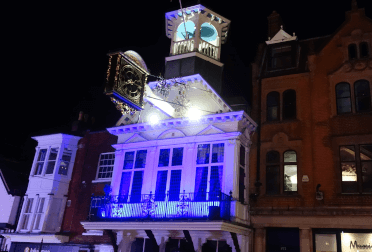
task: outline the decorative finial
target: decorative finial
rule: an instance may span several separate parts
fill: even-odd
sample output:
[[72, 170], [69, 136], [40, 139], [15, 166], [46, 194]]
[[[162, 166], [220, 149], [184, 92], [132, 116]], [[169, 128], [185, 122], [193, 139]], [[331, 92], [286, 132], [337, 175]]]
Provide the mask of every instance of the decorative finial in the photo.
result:
[[352, 8], [352, 10], [357, 10], [358, 8], [357, 1], [356, 0], [352, 0], [351, 6]]
[[281, 27], [281, 30], [283, 30], [283, 25], [279, 26]]

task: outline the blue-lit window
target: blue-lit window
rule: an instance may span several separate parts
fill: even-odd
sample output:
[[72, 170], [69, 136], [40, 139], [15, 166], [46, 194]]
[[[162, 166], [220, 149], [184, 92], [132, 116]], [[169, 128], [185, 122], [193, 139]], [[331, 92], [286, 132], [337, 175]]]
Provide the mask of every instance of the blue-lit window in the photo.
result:
[[170, 162], [170, 156], [172, 156], [172, 159], [171, 166], [182, 166], [183, 160], [183, 147], [178, 147], [180, 148], [165, 149], [161, 149], [159, 155], [159, 160], [158, 167], [168, 167]]
[[[222, 189], [223, 168], [224, 156], [224, 143], [218, 143], [216, 144], [199, 144], [197, 148], [197, 159], [196, 161], [197, 165], [196, 170], [195, 185], [195, 199], [198, 201], [210, 200], [214, 200], [218, 198]], [[198, 165], [201, 165], [200, 168]]]
[[172, 201], [178, 201], [179, 199], [180, 188], [181, 180], [181, 175], [182, 171], [180, 170], [172, 170], [171, 173], [169, 191], [169, 200]]
[[130, 198], [130, 202], [141, 202], [141, 195], [143, 180], [144, 169], [146, 165], [146, 160], [147, 150], [139, 150], [137, 151], [130, 151], [125, 153], [124, 158], [123, 170], [121, 178], [120, 186], [119, 191], [119, 196], [118, 201], [126, 203]]
[[155, 200], [158, 201], [164, 201], [165, 199], [166, 193], [167, 179], [168, 171], [166, 170], [164, 171], [158, 171], [157, 176], [156, 187], [155, 196]]

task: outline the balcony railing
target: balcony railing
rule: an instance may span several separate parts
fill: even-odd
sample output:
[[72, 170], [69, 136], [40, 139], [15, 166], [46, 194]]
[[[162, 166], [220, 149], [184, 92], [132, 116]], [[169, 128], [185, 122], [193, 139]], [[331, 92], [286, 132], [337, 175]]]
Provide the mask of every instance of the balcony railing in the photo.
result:
[[186, 53], [194, 51], [194, 38], [191, 39], [174, 42], [173, 47], [173, 55], [183, 54]]
[[213, 58], [217, 60], [219, 60], [218, 57], [218, 47], [207, 42], [203, 40], [201, 40], [199, 44], [199, 49], [198, 47], [199, 52], [209, 57]]
[[124, 221], [149, 220], [153, 221], [160, 220], [188, 220], [192, 219], [199, 220], [230, 220], [230, 209], [232, 197], [223, 193], [218, 192], [214, 193], [202, 192], [201, 193], [155, 194], [130, 195], [108, 196], [110, 197], [100, 196], [101, 197], [93, 196], [91, 200], [90, 211], [88, 218], [89, 221]]

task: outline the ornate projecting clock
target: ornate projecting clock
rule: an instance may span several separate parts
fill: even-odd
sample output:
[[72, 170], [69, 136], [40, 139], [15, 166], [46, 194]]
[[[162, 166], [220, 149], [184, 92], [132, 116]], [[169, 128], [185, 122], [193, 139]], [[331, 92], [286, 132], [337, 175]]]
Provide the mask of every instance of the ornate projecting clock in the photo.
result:
[[121, 52], [110, 54], [109, 65], [106, 84], [105, 93], [110, 96], [112, 101], [116, 104], [117, 108], [123, 113], [131, 113], [143, 109], [143, 101], [144, 89], [148, 75], [149, 75], [146, 65], [140, 56], [135, 51], [127, 51], [123, 53]]

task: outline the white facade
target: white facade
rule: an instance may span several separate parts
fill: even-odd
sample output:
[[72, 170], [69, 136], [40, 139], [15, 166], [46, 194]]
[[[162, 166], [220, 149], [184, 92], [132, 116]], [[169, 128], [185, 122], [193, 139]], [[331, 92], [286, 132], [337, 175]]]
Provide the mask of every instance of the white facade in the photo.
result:
[[[78, 137], [65, 134], [48, 135], [33, 137], [38, 143], [35, 156], [30, 174], [28, 187], [25, 195], [21, 213], [17, 227], [16, 233], [8, 233], [3, 235], [7, 238], [7, 244], [10, 249], [10, 242], [39, 242], [43, 239], [44, 242], [53, 242], [55, 243], [66, 242], [69, 238], [59, 235], [55, 235], [60, 229], [66, 203], [68, 190], [77, 149], [77, 144], [80, 138]], [[44, 235], [36, 235], [42, 233]]]
[[[16, 221], [16, 217], [18, 206], [20, 202], [21, 197], [19, 196], [13, 196], [13, 195], [9, 193], [9, 189], [7, 185], [3, 175], [1, 174], [0, 175], [1, 176], [0, 183], [0, 223], [12, 225], [14, 225]], [[1, 173], [1, 169], [0, 172]]]

